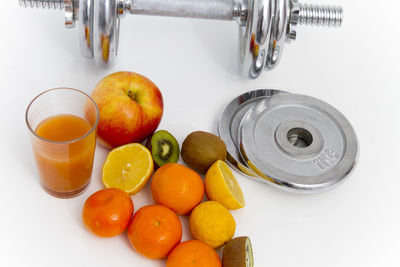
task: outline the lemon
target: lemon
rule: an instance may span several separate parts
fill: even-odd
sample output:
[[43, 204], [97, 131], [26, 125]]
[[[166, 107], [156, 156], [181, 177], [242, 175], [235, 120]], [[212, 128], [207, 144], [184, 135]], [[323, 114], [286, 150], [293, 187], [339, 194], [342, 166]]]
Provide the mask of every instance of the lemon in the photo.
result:
[[103, 166], [102, 181], [106, 188], [118, 188], [130, 194], [134, 194], [141, 190], [146, 185], [154, 170], [152, 157], [150, 151], [142, 145], [137, 143], [132, 143], [115, 148], [109, 153]]
[[197, 206], [192, 212], [189, 219], [189, 223], [190, 231], [193, 237], [204, 242], [208, 244], [214, 248], [218, 248], [230, 240], [231, 240], [234, 235], [236, 226], [235, 220], [229, 211], [221, 204], [215, 201], [206, 201]]
[[214, 200], [217, 201], [226, 207], [227, 209], [232, 210], [242, 208], [245, 206], [245, 203], [242, 191], [239, 184], [233, 174], [228, 165], [224, 161], [218, 160], [210, 167], [206, 174], [205, 179], [205, 188], [207, 196], [210, 200]]

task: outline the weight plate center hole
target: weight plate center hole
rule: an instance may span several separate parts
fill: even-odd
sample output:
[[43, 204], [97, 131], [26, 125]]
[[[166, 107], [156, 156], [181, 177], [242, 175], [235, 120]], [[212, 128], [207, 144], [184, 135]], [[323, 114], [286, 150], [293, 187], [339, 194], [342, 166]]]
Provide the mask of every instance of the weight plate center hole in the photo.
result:
[[308, 147], [312, 144], [313, 140], [313, 137], [311, 133], [307, 130], [306, 129], [297, 127], [298, 128], [293, 128], [288, 131], [287, 136], [289, 142], [294, 146], [300, 148], [304, 148]]

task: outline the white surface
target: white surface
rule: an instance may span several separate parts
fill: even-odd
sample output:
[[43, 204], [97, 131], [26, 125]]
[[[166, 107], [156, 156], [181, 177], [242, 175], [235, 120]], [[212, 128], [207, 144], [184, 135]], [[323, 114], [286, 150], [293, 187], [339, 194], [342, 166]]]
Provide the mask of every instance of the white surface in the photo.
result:
[[[400, 84], [399, 79], [400, 43], [398, 12], [400, 5], [396, 0], [381, 2], [369, 0], [320, 0], [320, 4], [340, 4], [344, 6], [345, 20], [342, 29], [328, 29], [304, 27], [298, 30], [298, 40], [285, 47], [284, 56], [278, 68], [253, 81], [237, 77], [237, 28], [236, 23], [165, 18], [127, 16], [122, 22], [119, 56], [116, 67], [110, 70], [99, 70], [90, 62], [80, 57], [76, 30], [64, 30], [62, 12], [18, 8], [17, 0], [2, 1], [0, 12], [2, 20], [0, 75], [1, 92], [0, 105], [1, 130], [0, 135], [1, 192], [0, 211], [0, 266], [165, 266], [165, 261], [147, 260], [132, 250], [125, 235], [108, 239], [101, 239], [87, 232], [83, 226], [80, 215], [84, 201], [91, 194], [101, 188], [101, 166], [108, 152], [101, 147], [97, 147], [93, 178], [88, 190], [81, 196], [68, 200], [56, 199], [46, 194], [39, 184], [24, 118], [25, 109], [32, 98], [45, 89], [63, 86], [74, 87], [90, 93], [96, 82], [109, 73], [120, 70], [131, 70], [146, 75], [156, 83], [162, 91], [165, 103], [165, 112], [160, 128], [170, 130], [181, 143], [187, 134], [196, 130], [216, 131], [217, 119], [224, 105], [232, 98], [246, 91], [258, 88], [276, 88], [317, 97], [337, 107], [352, 123], [358, 135], [360, 150], [359, 163], [354, 173], [344, 184], [330, 192], [311, 196], [295, 195], [278, 191], [267, 185], [251, 181], [237, 174], [247, 202], [245, 209], [232, 212], [237, 222], [236, 236], [247, 235], [252, 239], [256, 267], [307, 266], [400, 266], [400, 177], [399, 172], [400, 154]], [[135, 210], [152, 202], [148, 187], [133, 197]], [[184, 227], [183, 241], [190, 238], [186, 217], [181, 217]]]

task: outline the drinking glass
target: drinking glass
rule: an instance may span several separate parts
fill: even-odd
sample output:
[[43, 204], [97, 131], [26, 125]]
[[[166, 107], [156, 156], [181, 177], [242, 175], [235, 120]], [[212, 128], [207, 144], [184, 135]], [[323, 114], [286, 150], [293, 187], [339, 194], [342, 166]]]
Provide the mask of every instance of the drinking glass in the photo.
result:
[[93, 162], [96, 144], [96, 129], [99, 119], [99, 110], [94, 100], [88, 95], [80, 90], [69, 88], [54, 88], [46, 91], [40, 94], [31, 101], [26, 111], [26, 121], [29, 131], [34, 155], [41, 184], [46, 192], [56, 197], [63, 198], [70, 198], [82, 194], [89, 184], [92, 173]]

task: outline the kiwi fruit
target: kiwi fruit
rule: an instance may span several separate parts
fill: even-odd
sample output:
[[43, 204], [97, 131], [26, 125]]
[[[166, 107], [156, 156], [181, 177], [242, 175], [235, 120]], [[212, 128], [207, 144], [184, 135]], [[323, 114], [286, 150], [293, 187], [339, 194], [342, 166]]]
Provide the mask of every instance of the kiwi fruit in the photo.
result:
[[146, 147], [148, 148], [152, 155], [155, 167], [157, 168], [162, 166], [168, 163], [176, 163], [179, 159], [179, 144], [175, 138], [172, 134], [165, 130], [159, 130], [151, 135], [148, 139], [146, 143]]
[[223, 251], [222, 264], [223, 267], [254, 267], [254, 262], [253, 255], [251, 243], [249, 237], [245, 236], [237, 237], [229, 241], [225, 246]]
[[181, 153], [183, 161], [195, 170], [201, 173], [205, 173], [208, 169], [215, 161], [220, 160], [225, 160], [227, 155], [226, 146], [224, 142], [217, 136], [213, 134], [207, 132], [201, 131], [197, 131], [188, 135], [182, 144], [182, 148]]

